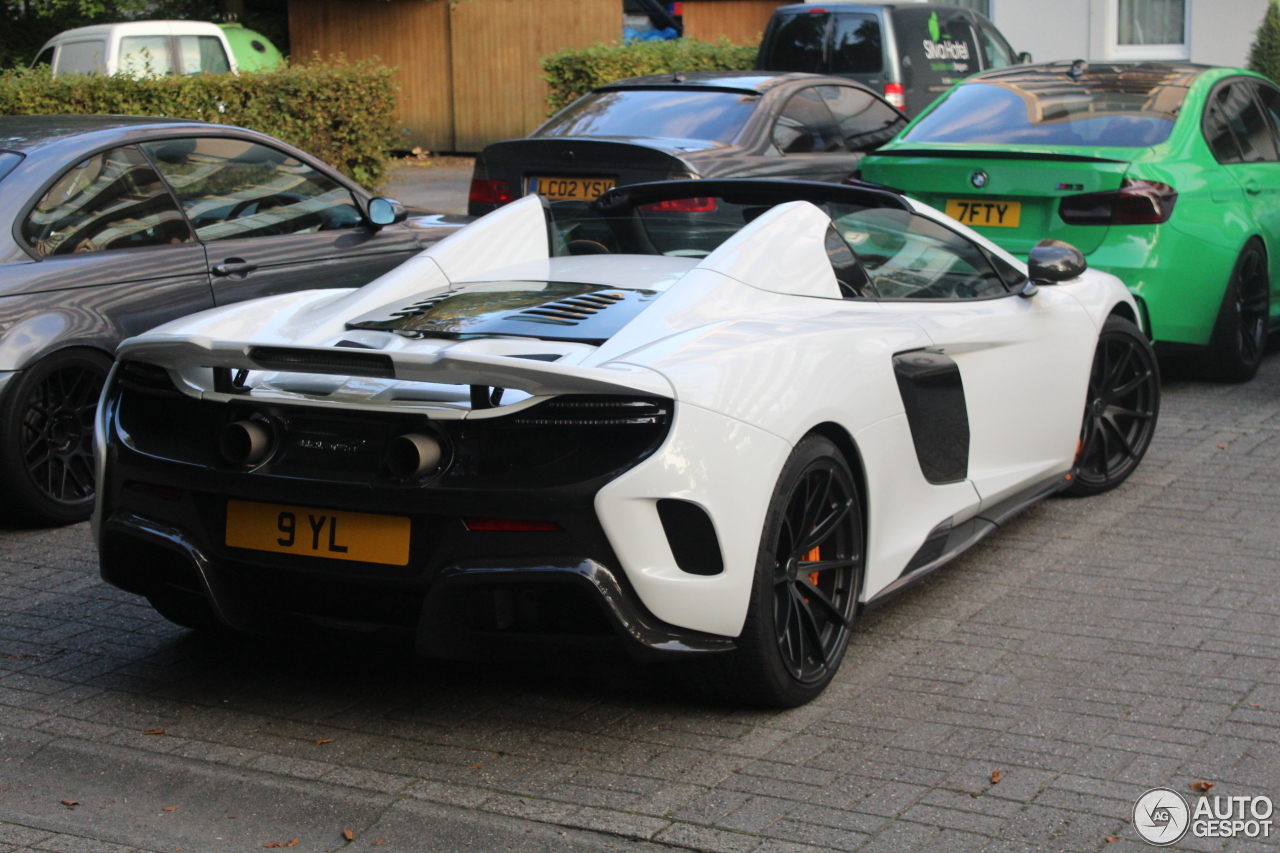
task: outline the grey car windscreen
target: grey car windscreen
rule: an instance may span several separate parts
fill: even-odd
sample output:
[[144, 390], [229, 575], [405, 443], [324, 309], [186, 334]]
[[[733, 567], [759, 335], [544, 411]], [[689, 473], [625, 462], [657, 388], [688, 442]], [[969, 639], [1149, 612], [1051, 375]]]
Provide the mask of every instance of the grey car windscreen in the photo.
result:
[[729, 142], [734, 139], [760, 101], [759, 95], [744, 92], [629, 88], [594, 92], [585, 96], [561, 111], [536, 133], [536, 137], [656, 137]]
[[0, 151], [0, 180], [3, 180], [18, 164], [22, 159], [22, 155], [11, 152], [4, 151]]

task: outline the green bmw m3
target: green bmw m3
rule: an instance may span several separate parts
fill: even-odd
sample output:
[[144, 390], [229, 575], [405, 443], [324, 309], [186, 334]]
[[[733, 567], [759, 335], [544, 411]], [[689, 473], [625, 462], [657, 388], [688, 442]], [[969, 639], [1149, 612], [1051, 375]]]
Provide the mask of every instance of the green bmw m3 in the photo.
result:
[[1280, 320], [1280, 89], [1265, 78], [1242, 70], [1177, 63], [1088, 63], [1078, 61], [1001, 69], [973, 76], [954, 86], [888, 144], [861, 162], [862, 179], [896, 188], [940, 209], [1023, 258], [1041, 238], [1053, 237], [1079, 247], [1092, 267], [1115, 274], [1130, 288], [1144, 312], [1144, 326], [1163, 354], [1203, 353], [1215, 377], [1231, 382], [1251, 379], [1261, 361], [1268, 329]]

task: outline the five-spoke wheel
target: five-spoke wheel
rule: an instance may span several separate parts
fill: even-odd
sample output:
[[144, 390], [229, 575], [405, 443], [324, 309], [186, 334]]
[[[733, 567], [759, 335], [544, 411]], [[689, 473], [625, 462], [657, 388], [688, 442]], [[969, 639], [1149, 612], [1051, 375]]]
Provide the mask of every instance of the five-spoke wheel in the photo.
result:
[[85, 520], [92, 510], [96, 487], [93, 453], [94, 420], [99, 396], [111, 363], [109, 357], [97, 351], [77, 348], [60, 351], [24, 370], [11, 384], [0, 407], [0, 483], [13, 496], [5, 508], [7, 514], [30, 524], [64, 524]]
[[1091, 370], [1073, 483], [1067, 493], [1080, 496], [1097, 494], [1115, 488], [1136, 469], [1149, 445], [1155, 428], [1160, 398], [1159, 370], [1151, 345], [1137, 327], [1123, 318], [1112, 316], [1107, 320], [1099, 337]]

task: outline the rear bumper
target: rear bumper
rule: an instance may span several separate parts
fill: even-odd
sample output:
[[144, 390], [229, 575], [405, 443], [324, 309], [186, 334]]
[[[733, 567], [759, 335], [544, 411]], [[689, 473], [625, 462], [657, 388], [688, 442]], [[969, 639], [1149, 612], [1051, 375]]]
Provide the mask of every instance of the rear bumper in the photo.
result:
[[471, 660], [529, 657], [549, 649], [622, 647], [636, 660], [652, 660], [731, 651], [734, 640], [676, 628], [660, 622], [639, 603], [620, 573], [591, 557], [561, 556], [470, 559], [398, 578], [368, 579], [249, 558], [229, 559], [188, 529], [128, 510], [116, 510], [103, 522], [99, 545], [102, 577], [108, 583], [143, 596], [177, 592], [205, 598], [221, 622], [238, 631], [265, 633], [287, 629], [291, 622], [306, 621], [332, 627], [387, 630], [413, 636], [417, 651], [434, 657]]
[[1209, 343], [1221, 303], [1236, 260], [1235, 251], [1187, 236], [1167, 226], [1112, 226], [1105, 242], [1087, 256], [1090, 267], [1116, 275], [1143, 305], [1150, 322], [1150, 336], [1159, 343], [1203, 346]]

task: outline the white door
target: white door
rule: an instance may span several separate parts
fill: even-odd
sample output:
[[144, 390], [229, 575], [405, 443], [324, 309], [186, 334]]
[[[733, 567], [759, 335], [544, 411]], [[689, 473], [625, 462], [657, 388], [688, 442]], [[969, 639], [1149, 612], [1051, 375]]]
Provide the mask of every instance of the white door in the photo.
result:
[[908, 212], [878, 210], [872, 215], [837, 218], [836, 226], [858, 254], [886, 311], [906, 313], [925, 330], [933, 349], [952, 359], [960, 370], [969, 430], [968, 477], [981, 497], [983, 510], [1068, 470], [1073, 464], [1083, 418], [1086, 387], [1097, 331], [1082, 305], [1063, 289], [1046, 286], [1029, 299], [1010, 292], [1017, 270], [995, 268], [1001, 264], [960, 234], [931, 219]]

